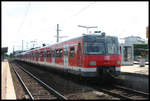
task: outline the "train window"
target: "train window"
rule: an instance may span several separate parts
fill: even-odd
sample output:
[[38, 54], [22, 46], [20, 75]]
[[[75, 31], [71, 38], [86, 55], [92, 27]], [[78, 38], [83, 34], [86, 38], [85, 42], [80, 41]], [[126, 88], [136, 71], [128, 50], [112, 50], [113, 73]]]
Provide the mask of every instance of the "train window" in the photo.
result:
[[43, 50], [42, 55], [43, 58], [45, 56], [45, 52]]
[[40, 53], [40, 57], [42, 57], [42, 50]]
[[32, 59], [34, 57], [34, 53], [32, 53]]
[[40, 53], [41, 58], [42, 57], [44, 57], [44, 52], [42, 50]]
[[51, 57], [51, 55], [50, 50], [47, 50], [47, 57]]
[[56, 57], [59, 57], [59, 50], [57, 48], [56, 53]]
[[34, 53], [32, 53], [32, 57], [34, 58]]
[[63, 53], [62, 55], [63, 50], [61, 48], [59, 51], [59, 57], [62, 57]]
[[70, 50], [70, 56], [72, 59], [75, 55], [75, 47], [71, 47]]
[[36, 57], [38, 58], [39, 57], [39, 53], [37, 51], [36, 53]]
[[38, 57], [40, 58], [41, 57], [40, 50], [38, 52]]
[[78, 53], [81, 53], [81, 45], [82, 44], [78, 43]]
[[88, 54], [104, 54], [105, 48], [104, 47], [104, 43], [93, 42], [89, 42], [84, 44], [85, 48], [85, 53]]

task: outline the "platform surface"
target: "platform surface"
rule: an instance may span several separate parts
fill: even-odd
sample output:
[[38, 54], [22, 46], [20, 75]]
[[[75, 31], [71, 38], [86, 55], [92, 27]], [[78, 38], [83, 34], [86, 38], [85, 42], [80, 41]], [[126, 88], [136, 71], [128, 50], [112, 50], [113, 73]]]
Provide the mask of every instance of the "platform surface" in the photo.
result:
[[121, 72], [132, 73], [140, 74], [145, 75], [149, 75], [149, 65], [145, 65], [144, 67], [140, 67], [140, 65], [139, 64], [135, 64], [132, 66], [121, 66]]
[[10, 70], [9, 64], [7, 60], [6, 59], [3, 61], [1, 61], [1, 88], [2, 92], [1, 90], [1, 96], [2, 98], [0, 99], [5, 100], [10, 99], [15, 100], [16, 98], [16, 96], [13, 83]]

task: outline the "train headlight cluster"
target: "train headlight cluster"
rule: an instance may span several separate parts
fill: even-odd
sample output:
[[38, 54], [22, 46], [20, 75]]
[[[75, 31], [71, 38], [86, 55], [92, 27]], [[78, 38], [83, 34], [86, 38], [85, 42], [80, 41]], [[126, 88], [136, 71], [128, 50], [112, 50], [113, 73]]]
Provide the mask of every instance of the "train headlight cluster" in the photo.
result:
[[90, 65], [96, 65], [96, 61], [90, 61]]
[[117, 61], [117, 65], [121, 65], [121, 61]]

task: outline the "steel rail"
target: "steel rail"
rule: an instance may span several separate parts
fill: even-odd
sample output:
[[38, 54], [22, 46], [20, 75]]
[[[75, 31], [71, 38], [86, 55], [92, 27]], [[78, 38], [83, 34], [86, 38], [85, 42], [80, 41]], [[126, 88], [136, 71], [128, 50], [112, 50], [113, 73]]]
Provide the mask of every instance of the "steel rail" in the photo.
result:
[[115, 93], [111, 91], [101, 88], [98, 89], [113, 96], [121, 98], [127, 100], [134, 100], [130, 98], [121, 94]]
[[[98, 89], [113, 96], [121, 98], [127, 100], [134, 100], [134, 99], [129, 97], [122, 94], [116, 93], [103, 88], [96, 88]], [[149, 94], [143, 92], [137, 91], [131, 89], [129, 90], [130, 89], [123, 87], [118, 87], [120, 86], [116, 87], [117, 88], [122, 89], [128, 91], [134, 92], [135, 93], [142, 94], [147, 97]]]
[[12, 66], [14, 71], [19, 79], [21, 83], [25, 89], [32, 100], [34, 100], [34, 97], [33, 96], [25, 84], [16, 70], [12, 64], [10, 65]]
[[137, 93], [141, 94], [145, 96], [149, 96], [149, 93], [144, 92], [135, 90], [130, 88], [125, 87], [117, 85], [113, 85], [114, 87], [126, 90]]
[[17, 64], [16, 63], [17, 66], [21, 68], [21, 69], [32, 77], [45, 87], [45, 88], [56, 96], [60, 99], [64, 100], [68, 100], [66, 97], [61, 94], [51, 87], [36, 77], [32, 74], [26, 70], [21, 66]]

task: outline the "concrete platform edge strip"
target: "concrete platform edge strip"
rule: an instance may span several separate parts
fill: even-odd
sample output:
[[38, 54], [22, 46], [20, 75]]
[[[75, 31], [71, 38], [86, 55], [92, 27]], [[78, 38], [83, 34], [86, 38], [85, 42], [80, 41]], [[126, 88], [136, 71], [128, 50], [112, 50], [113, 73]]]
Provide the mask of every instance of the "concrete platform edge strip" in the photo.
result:
[[129, 75], [142, 77], [149, 77], [149, 75], [143, 74], [134, 73], [124, 72], [119, 73], [122, 75]]

